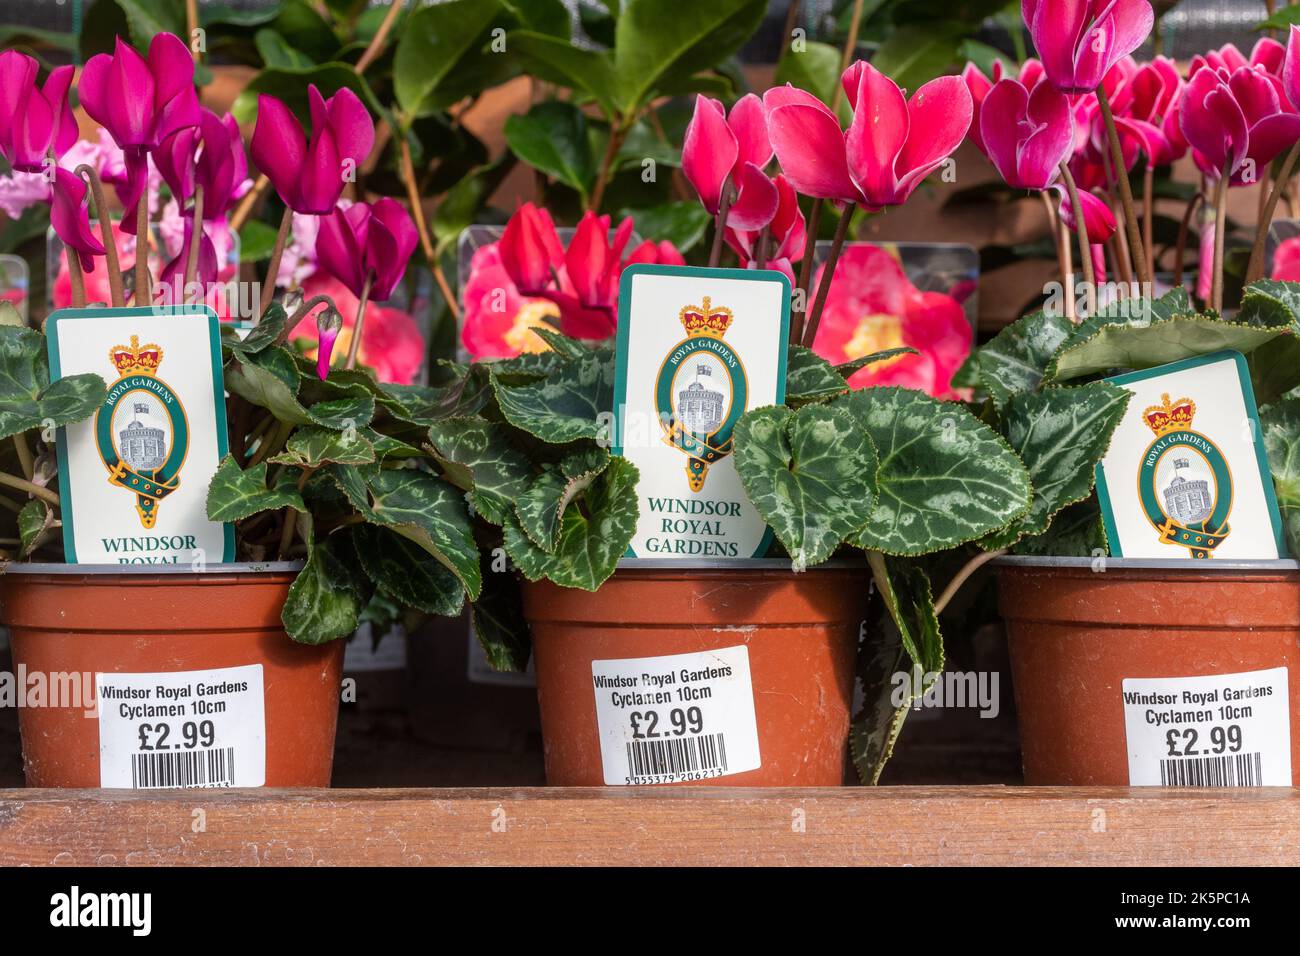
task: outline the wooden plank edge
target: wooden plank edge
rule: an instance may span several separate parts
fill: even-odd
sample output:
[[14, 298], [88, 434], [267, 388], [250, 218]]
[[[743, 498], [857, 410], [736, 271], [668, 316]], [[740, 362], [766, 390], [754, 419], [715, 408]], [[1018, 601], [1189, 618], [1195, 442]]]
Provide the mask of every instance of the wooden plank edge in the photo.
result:
[[0, 789], [0, 865], [904, 865], [1300, 865], [1300, 792], [1289, 787], [1231, 791], [1104, 788], [921, 787], [773, 789], [687, 788], [508, 789], [76, 791]]

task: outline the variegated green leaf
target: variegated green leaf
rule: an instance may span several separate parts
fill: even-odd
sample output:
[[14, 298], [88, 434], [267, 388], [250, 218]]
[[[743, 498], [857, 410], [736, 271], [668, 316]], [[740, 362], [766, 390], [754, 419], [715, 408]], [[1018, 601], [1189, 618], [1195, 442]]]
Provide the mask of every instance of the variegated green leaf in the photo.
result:
[[1030, 480], [1024, 465], [1001, 437], [959, 405], [939, 402], [917, 391], [894, 387], [879, 387], [857, 391], [834, 402], [855, 417], [873, 439], [879, 458], [878, 499], [866, 526], [852, 539], [859, 547], [899, 555], [918, 555], [943, 550], [981, 537], [1008, 525], [1029, 510]]
[[299, 425], [312, 424], [312, 416], [297, 398], [299, 375], [294, 361], [283, 348], [275, 347], [250, 355], [237, 355], [225, 368], [225, 383], [227, 390], [260, 407], [267, 408], [279, 421]]
[[1288, 326], [1293, 334], [1276, 339], [1268, 348], [1257, 349], [1247, 356], [1256, 400], [1262, 405], [1274, 402], [1300, 384], [1300, 333], [1300, 283], [1271, 280], [1261, 280], [1244, 289], [1241, 307], [1236, 316], [1237, 322], [1267, 327]]
[[448, 616], [458, 616], [464, 604], [465, 590], [457, 577], [440, 561], [419, 545], [389, 529], [373, 525], [358, 525], [352, 529], [353, 544], [363, 569], [377, 585], [402, 604], [429, 614]]
[[1063, 316], [1039, 311], [1009, 324], [974, 354], [979, 382], [992, 398], [997, 408], [1001, 409], [1012, 396], [1037, 390], [1052, 357], [1075, 329], [1072, 323]]
[[524, 616], [518, 576], [511, 570], [496, 570], [491, 566], [492, 558], [486, 553], [483, 569], [483, 588], [478, 600], [471, 605], [471, 615], [475, 634], [490, 665], [499, 671], [523, 671], [527, 666], [531, 648], [531, 636], [527, 620]]
[[1278, 506], [1282, 516], [1287, 545], [1292, 556], [1300, 555], [1300, 398], [1288, 398], [1264, 409], [1260, 415], [1263, 437], [1273, 479]]
[[1104, 524], [1095, 495], [1067, 507], [1053, 518], [1047, 531], [1041, 534], [1024, 538], [1013, 547], [1013, 553], [1023, 555], [1093, 557], [1109, 554]]
[[288, 507], [303, 513], [307, 511], [301, 494], [295, 486], [295, 479], [285, 474], [273, 489], [267, 486], [267, 464], [263, 462], [246, 469], [241, 469], [233, 455], [227, 455], [220, 463], [209, 485], [206, 508], [208, 518], [213, 521], [226, 522], [239, 520], [260, 512]]
[[787, 550], [796, 569], [819, 563], [832, 555], [844, 538], [868, 522], [876, 496], [877, 453], [865, 429], [847, 410], [811, 404], [796, 411], [772, 406], [747, 411], [736, 427], [734, 454], [737, 471], [747, 496]]
[[368, 396], [358, 396], [314, 403], [307, 410], [313, 422], [324, 427], [341, 430], [348, 429], [359, 429], [369, 424], [374, 417], [376, 406], [374, 399]]
[[536, 477], [515, 500], [515, 511], [518, 522], [533, 543], [548, 553], [554, 552], [558, 542], [565, 510], [572, 501], [590, 486], [609, 464], [610, 456], [605, 449], [594, 447], [568, 456]]
[[280, 617], [290, 637], [299, 643], [320, 644], [350, 635], [356, 630], [362, 606], [362, 596], [355, 577], [344, 561], [334, 553], [334, 539], [311, 544], [308, 562], [291, 585]]
[[26, 558], [49, 537], [49, 533], [57, 525], [55, 513], [49, 504], [39, 499], [33, 499], [24, 504], [17, 516], [17, 523], [19, 534], [19, 557]]
[[849, 389], [843, 375], [839, 374], [831, 364], [808, 348], [800, 346], [790, 346], [787, 368], [786, 403], [793, 407], [829, 399], [846, 393]]
[[58, 426], [82, 421], [94, 413], [106, 399], [107, 389], [101, 376], [90, 373], [69, 376], [51, 383], [44, 336], [29, 328], [0, 325], [0, 439], [45, 426], [48, 421]]
[[511, 386], [494, 376], [496, 395], [502, 415], [513, 425], [547, 442], [561, 444], [584, 438], [599, 439], [608, 431], [607, 419], [613, 404], [614, 368], [611, 351], [601, 351], [567, 362], [545, 380], [521, 386]]
[[910, 354], [919, 354], [918, 350], [909, 346], [904, 346], [880, 350], [834, 366], [835, 372], [847, 380], [858, 371], [872, 364], [889, 360]]
[[1103, 381], [1070, 388], [1054, 388], [1015, 396], [1008, 402], [1003, 419], [1002, 431], [1029, 471], [1033, 495], [1028, 513], [980, 542], [987, 551], [1008, 547], [1024, 536], [1044, 533], [1057, 511], [1089, 496], [1094, 488], [1096, 465], [1104, 455], [1133, 393]]
[[511, 442], [505, 427], [480, 418], [452, 418], [432, 424], [429, 435], [435, 458], [442, 464], [450, 481], [471, 493], [476, 511], [492, 524], [502, 525], [518, 497], [528, 488], [534, 470], [527, 456]]
[[372, 444], [358, 433], [341, 432], [315, 426], [295, 429], [287, 443], [286, 450], [270, 459], [271, 463], [301, 467], [316, 468], [327, 463], [333, 463], [357, 465], [372, 463], [376, 460], [375, 450]]
[[1118, 326], [1142, 328], [1177, 317], [1194, 315], [1196, 311], [1185, 288], [1180, 286], [1154, 299], [1142, 297], [1134, 298], [1118, 298], [1101, 308], [1074, 327], [1067, 344], [1071, 346], [1092, 338], [1102, 329], [1109, 326]]
[[433, 475], [411, 468], [381, 470], [367, 481], [372, 500], [369, 507], [359, 510], [369, 520], [385, 525], [418, 544], [448, 567], [460, 580], [472, 599], [477, 597], [481, 584], [478, 552], [464, 498], [455, 488]]
[[1106, 325], [1088, 339], [1072, 338], [1054, 357], [1046, 375], [1048, 380], [1060, 382], [1117, 369], [1145, 369], [1192, 357], [1229, 349], [1247, 353], [1290, 332], [1286, 327], [1268, 327], [1229, 322], [1206, 316], [1180, 316], [1147, 325]]
[[618, 559], [625, 554], [636, 527], [638, 507], [635, 491], [638, 475], [636, 467], [626, 459], [614, 456], [604, 471], [583, 495], [583, 507], [570, 507], [565, 510], [558, 543], [553, 553], [545, 552], [533, 542], [514, 518], [505, 525], [504, 539], [507, 555], [529, 580], [547, 579], [562, 586], [594, 591], [614, 572]]
[[1266, 279], [1251, 284], [1243, 290], [1241, 305], [1236, 317], [1238, 322], [1269, 327], [1288, 325], [1300, 332], [1300, 283]]
[[283, 306], [278, 301], [271, 304], [258, 324], [241, 339], [236, 335], [232, 335], [224, 344], [229, 351], [241, 355], [253, 355], [272, 347], [279, 339], [289, 318]]
[[487, 364], [494, 378], [507, 385], [514, 386], [532, 383], [546, 378], [555, 373], [565, 362], [564, 358], [552, 349], [543, 352], [523, 353], [513, 358], [494, 361]]
[[567, 360], [581, 358], [592, 353], [592, 349], [581, 342], [563, 334], [556, 330], [540, 326], [532, 326], [531, 331], [545, 342], [549, 348], [563, 359]]

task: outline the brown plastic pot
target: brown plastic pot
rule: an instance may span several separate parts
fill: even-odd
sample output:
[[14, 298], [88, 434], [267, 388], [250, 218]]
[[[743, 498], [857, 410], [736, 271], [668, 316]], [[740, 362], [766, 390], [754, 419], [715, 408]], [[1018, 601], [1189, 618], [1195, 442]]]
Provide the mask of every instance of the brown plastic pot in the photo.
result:
[[665, 561], [628, 559], [596, 593], [558, 587], [548, 582], [524, 583], [523, 600], [533, 639], [547, 781], [552, 786], [598, 786], [605, 785], [591, 662], [666, 656], [743, 646], [747, 647], [761, 766], [753, 770], [673, 785], [766, 786], [841, 786], [846, 776], [856, 645], [864, 613], [869, 573], [865, 565], [826, 564], [795, 575], [785, 561]]
[[1106, 558], [1103, 571], [1093, 569], [1093, 559], [1011, 557], [998, 560], [999, 607], [1006, 623], [1020, 731], [1025, 782], [1031, 785], [1126, 785], [1130, 784], [1122, 682], [1134, 678], [1201, 677], [1287, 667], [1293, 783], [1300, 764], [1300, 576], [1297, 561], [1178, 561]]
[[[344, 641], [312, 646], [296, 643], [285, 634], [280, 615], [289, 587], [301, 565], [294, 563], [212, 565], [202, 574], [183, 569], [124, 569], [117, 566], [11, 565], [0, 578], [0, 608], [11, 631], [14, 666], [32, 673], [153, 673], [205, 670], [261, 663], [263, 669], [266, 787], [326, 787], [330, 783]], [[87, 788], [100, 786], [99, 723], [83, 706], [21, 708], [19, 714], [26, 780], [33, 787]]]

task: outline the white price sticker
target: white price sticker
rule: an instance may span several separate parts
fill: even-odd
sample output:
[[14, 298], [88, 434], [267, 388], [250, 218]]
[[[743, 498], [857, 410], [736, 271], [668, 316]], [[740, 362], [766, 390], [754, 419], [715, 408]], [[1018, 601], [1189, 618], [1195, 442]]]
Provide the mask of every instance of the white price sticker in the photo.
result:
[[758, 769], [761, 765], [747, 646], [737, 646], [712, 651], [635, 659], [592, 661], [592, 672], [605, 785], [662, 784], [721, 777]]
[[265, 784], [265, 720], [262, 664], [208, 670], [161, 673], [101, 673], [96, 675], [100, 750], [100, 785], [105, 788], [258, 787]]
[[1122, 683], [1130, 785], [1217, 787], [1292, 786], [1290, 716], [1287, 668], [1281, 667], [1235, 674], [1175, 678], [1125, 679]]

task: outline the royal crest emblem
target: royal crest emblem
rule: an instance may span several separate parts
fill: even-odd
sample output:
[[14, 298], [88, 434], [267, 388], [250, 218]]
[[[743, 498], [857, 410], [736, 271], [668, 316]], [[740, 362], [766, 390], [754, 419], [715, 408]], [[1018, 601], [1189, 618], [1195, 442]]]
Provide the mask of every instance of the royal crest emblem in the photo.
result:
[[1193, 558], [1209, 558], [1230, 532], [1228, 518], [1233, 502], [1233, 484], [1230, 467], [1218, 447], [1206, 436], [1192, 429], [1196, 406], [1192, 399], [1183, 397], [1171, 402], [1169, 394], [1163, 394], [1161, 404], [1149, 406], [1142, 412], [1143, 421], [1157, 436], [1143, 453], [1139, 467], [1138, 484], [1141, 503], [1147, 519], [1159, 534], [1162, 543], [1186, 547]]
[[655, 402], [665, 442], [687, 456], [686, 472], [689, 489], [697, 493], [703, 490], [709, 467], [731, 453], [733, 428], [746, 408], [748, 384], [742, 360], [722, 338], [735, 319], [731, 309], [713, 304], [706, 295], [700, 305], [688, 305], [680, 309], [678, 317], [687, 336], [670, 349], [661, 366], [655, 384]]
[[163, 359], [163, 350], [154, 343], [140, 345], [138, 336], [131, 335], [130, 345], [114, 345], [107, 356], [119, 377], [110, 387], [104, 404], [96, 414], [95, 434], [98, 451], [109, 474], [109, 482], [135, 495], [137, 512], [143, 528], [154, 528], [160, 503], [179, 486], [181, 469], [187, 456], [189, 432], [185, 410], [174, 390], [156, 375]]

